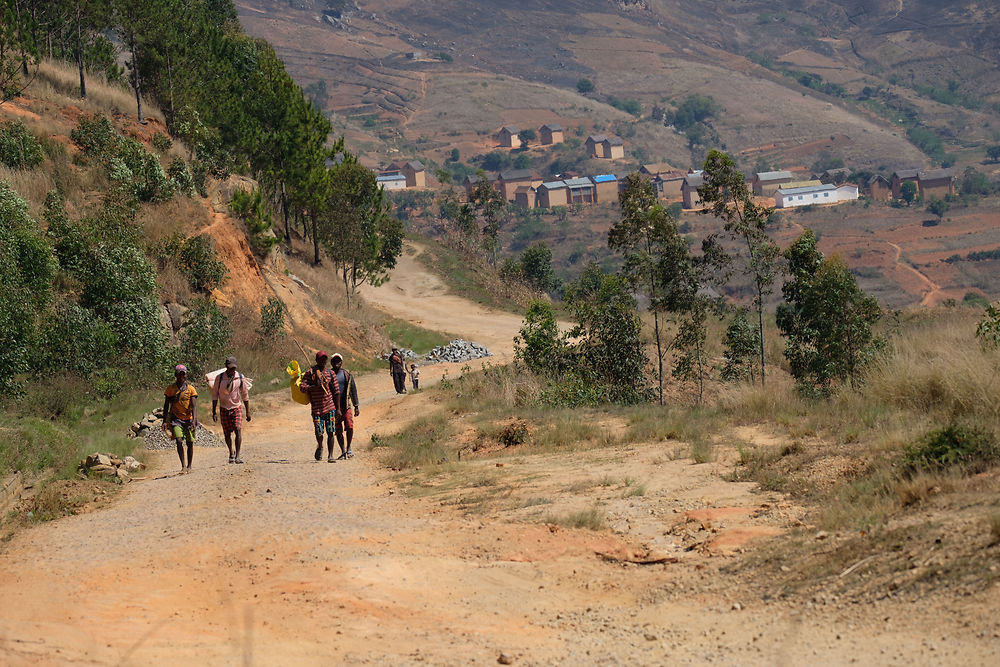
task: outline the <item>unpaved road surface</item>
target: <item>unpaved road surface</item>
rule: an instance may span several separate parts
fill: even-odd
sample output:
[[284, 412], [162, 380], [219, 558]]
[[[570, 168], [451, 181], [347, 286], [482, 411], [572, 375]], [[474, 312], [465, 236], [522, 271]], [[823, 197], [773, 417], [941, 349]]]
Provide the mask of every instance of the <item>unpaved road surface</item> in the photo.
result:
[[[354, 460], [332, 464], [312, 461], [314, 442], [306, 410], [277, 392], [256, 401], [256, 417], [246, 430], [245, 466], [227, 465], [225, 449], [197, 449], [192, 475], [178, 475], [173, 452], [153, 452], [148, 479], [131, 483], [109, 507], [23, 530], [0, 553], [0, 664], [227, 665], [386, 664], [495, 664], [503, 652], [519, 665], [639, 664], [996, 664], [1000, 639], [976, 634], [986, 606], [980, 601], [955, 609], [887, 603], [859, 609], [825, 608], [810, 601], [748, 598], [738, 575], [739, 552], [690, 555], [650, 566], [622, 563], [638, 541], [661, 539], [669, 518], [686, 506], [761, 504], [749, 486], [721, 482], [721, 470], [680, 460], [653, 460], [648, 449], [603, 451], [604, 457], [523, 457], [533, 474], [624, 463], [648, 469], [664, 507], [621, 501], [622, 523], [602, 532], [551, 528], [541, 523], [511, 523], [492, 516], [463, 516], [445, 503], [406, 496], [395, 474], [380, 467], [366, 446], [372, 432], [387, 433], [436, 408], [426, 393], [396, 397], [386, 373], [358, 378], [363, 403]], [[392, 281], [369, 297], [428, 327], [453, 331], [509, 355], [509, 341], [519, 321], [440, 294], [440, 286], [414, 263], [404, 260]], [[423, 375], [428, 383], [440, 376], [436, 370]], [[695, 520], [714, 520], [708, 511]]]

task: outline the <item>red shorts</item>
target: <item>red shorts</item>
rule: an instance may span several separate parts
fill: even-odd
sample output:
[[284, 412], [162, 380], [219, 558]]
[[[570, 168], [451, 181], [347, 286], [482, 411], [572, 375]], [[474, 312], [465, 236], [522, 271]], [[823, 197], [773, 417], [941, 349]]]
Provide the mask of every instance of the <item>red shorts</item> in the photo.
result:
[[344, 428], [353, 430], [354, 426], [353, 408], [350, 408], [344, 411], [338, 411], [336, 419], [336, 433], [343, 433]]
[[243, 407], [239, 406], [231, 409], [220, 408], [220, 420], [224, 434], [228, 434], [241, 429], [243, 414]]

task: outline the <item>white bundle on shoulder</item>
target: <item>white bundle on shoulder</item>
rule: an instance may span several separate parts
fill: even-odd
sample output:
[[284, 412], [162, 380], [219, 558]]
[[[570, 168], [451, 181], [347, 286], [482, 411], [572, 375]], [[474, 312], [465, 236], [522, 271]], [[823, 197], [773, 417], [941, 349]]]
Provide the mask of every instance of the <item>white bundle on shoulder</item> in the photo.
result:
[[[224, 366], [223, 368], [209, 372], [204, 375], [206, 381], [209, 386], [213, 388], [215, 380], [218, 376], [226, 372], [226, 368]], [[252, 388], [252, 379], [246, 376], [242, 376], [248, 391]]]

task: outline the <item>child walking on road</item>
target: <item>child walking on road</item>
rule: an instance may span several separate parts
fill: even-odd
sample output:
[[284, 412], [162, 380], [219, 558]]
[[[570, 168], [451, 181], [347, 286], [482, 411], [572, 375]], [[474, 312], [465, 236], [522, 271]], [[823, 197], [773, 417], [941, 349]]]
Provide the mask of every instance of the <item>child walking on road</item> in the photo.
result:
[[417, 392], [418, 388], [420, 371], [414, 363], [411, 363], [409, 373], [413, 390]]

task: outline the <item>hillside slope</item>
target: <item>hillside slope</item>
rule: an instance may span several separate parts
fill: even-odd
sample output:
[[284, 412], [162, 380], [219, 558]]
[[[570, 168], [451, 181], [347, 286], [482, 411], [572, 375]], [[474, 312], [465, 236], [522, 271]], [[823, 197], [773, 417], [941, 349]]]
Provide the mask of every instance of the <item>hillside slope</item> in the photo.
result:
[[[986, 37], [998, 20], [996, 11], [964, 3], [935, 11], [929, 3], [906, 3], [902, 11], [891, 10], [888, 3], [814, 1], [806, 4], [705, 2], [616, 2], [584, 0], [524, 4], [510, 0], [484, 4], [453, 1], [332, 3], [345, 9], [323, 13], [323, 2], [290, 3], [285, 0], [245, 0], [239, 4], [241, 20], [249, 32], [271, 40], [302, 84], [324, 82], [327, 108], [344, 116], [384, 119], [378, 126], [356, 129], [368, 152], [387, 161], [396, 149], [444, 161], [445, 150], [434, 150], [437, 139], [466, 151], [493, 147], [483, 139], [504, 123], [532, 126], [542, 117], [587, 131], [612, 131], [627, 115], [608, 118], [603, 103], [611, 98], [640, 100], [647, 113], [655, 105], [668, 106], [691, 94], [712, 95], [726, 110], [713, 124], [723, 147], [734, 153], [765, 146], [759, 154], [778, 162], [795, 158], [766, 146], [812, 146], [797, 156], [807, 167], [826, 149], [815, 141], [838, 134], [850, 139], [832, 151], [857, 168], [927, 164], [929, 159], [910, 143], [895, 122], [855, 101], [864, 87], [879, 91], [879, 104], [911, 109], [946, 138], [961, 135], [963, 145], [990, 140], [996, 52]], [[684, 138], [667, 131], [632, 140], [647, 158], [687, 166], [693, 161]], [[940, 102], [914, 89], [920, 85], [978, 99], [979, 110]], [[845, 98], [798, 84], [802, 72], [843, 87]], [[577, 96], [575, 84], [584, 77], [597, 84], [594, 94]], [[492, 88], [490, 96], [471, 94], [477, 81]], [[434, 89], [448, 89], [448, 96], [434, 96]]]

